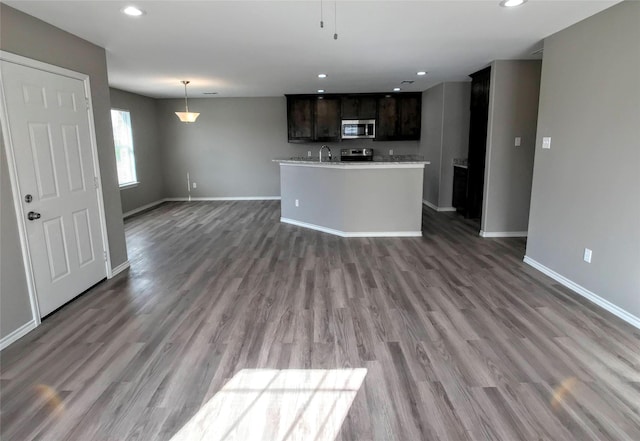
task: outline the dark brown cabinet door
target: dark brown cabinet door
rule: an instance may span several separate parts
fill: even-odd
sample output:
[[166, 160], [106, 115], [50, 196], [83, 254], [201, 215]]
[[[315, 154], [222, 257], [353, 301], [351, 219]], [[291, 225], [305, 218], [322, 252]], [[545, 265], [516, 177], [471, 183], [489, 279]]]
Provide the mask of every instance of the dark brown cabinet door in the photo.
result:
[[323, 142], [338, 141], [341, 139], [341, 101], [339, 97], [334, 98], [318, 97], [315, 103], [315, 127], [314, 140]]
[[398, 109], [396, 97], [392, 95], [386, 95], [380, 97], [378, 100], [378, 110], [376, 130], [376, 140], [393, 140], [397, 138], [398, 134]]
[[465, 216], [473, 219], [481, 218], [483, 197], [486, 147], [490, 82], [490, 66], [471, 75], [472, 80], [471, 91], [470, 122], [468, 160], [468, 169], [466, 209]]
[[421, 103], [422, 101], [420, 93], [407, 93], [405, 94], [385, 95], [380, 97], [378, 101], [378, 115], [376, 140], [419, 140], [421, 128]]
[[399, 96], [398, 98], [399, 116], [399, 135], [401, 139], [408, 140], [420, 140], [421, 116], [421, 94], [413, 95]]
[[312, 141], [314, 136], [313, 123], [315, 99], [313, 97], [297, 96], [295, 97], [291, 96], [287, 97], [288, 117], [288, 140], [291, 142], [297, 142]]
[[376, 119], [376, 97], [371, 95], [350, 95], [342, 98], [342, 119], [353, 120]]

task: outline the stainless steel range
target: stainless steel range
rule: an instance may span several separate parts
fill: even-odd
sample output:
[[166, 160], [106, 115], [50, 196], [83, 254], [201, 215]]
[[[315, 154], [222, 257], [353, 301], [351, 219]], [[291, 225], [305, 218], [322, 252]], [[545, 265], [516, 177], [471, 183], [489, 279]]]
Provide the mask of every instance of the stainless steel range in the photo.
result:
[[357, 148], [355, 149], [341, 149], [341, 161], [345, 162], [366, 161], [373, 161], [373, 149], [367, 148]]

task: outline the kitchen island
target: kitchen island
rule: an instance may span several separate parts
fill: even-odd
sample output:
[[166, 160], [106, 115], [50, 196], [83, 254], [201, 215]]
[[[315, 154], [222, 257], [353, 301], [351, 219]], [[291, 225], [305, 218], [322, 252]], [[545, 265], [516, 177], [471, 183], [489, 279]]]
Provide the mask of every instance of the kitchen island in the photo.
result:
[[281, 199], [281, 221], [345, 237], [403, 237], [421, 236], [423, 178], [425, 165], [430, 162], [419, 160], [398, 160], [390, 159], [361, 162], [349, 162], [288, 159], [275, 159], [280, 165]]

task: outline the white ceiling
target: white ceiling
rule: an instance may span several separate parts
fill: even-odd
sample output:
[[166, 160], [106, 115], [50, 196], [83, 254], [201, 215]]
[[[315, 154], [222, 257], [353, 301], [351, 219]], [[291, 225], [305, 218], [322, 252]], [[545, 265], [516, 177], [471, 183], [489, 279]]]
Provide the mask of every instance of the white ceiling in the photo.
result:
[[[530, 54], [541, 45], [542, 39], [614, 4], [619, 1], [534, 0], [514, 9], [499, 7], [499, 0], [445, 1], [337, 1], [337, 40], [333, 40], [334, 24], [334, 1], [323, 1], [325, 29], [320, 29], [320, 1], [138, 1], [33, 1], [5, 0], [7, 4], [106, 48], [110, 86], [154, 97], [179, 97], [183, 95], [182, 79], [190, 79], [189, 97], [204, 97], [203, 92], [217, 92], [217, 97], [276, 96], [288, 93], [315, 93], [320, 87], [329, 92], [374, 92], [389, 91], [403, 80], [416, 80], [412, 85], [401, 86], [403, 91], [421, 91], [440, 82], [467, 80], [467, 75], [485, 66], [493, 60], [536, 58]], [[119, 10], [133, 3], [147, 12], [144, 16], [136, 18], [125, 16]], [[429, 71], [426, 77], [415, 76], [419, 70]], [[325, 80], [316, 78], [320, 72], [329, 74]]]

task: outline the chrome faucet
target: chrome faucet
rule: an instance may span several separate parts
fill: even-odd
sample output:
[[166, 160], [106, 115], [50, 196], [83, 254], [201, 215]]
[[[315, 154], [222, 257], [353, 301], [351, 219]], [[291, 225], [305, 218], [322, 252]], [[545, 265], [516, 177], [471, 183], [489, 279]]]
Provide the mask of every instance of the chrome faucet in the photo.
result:
[[319, 162], [322, 162], [322, 150], [326, 148], [328, 152], [329, 161], [331, 161], [332, 157], [332, 154], [330, 149], [328, 145], [322, 145], [319, 151]]

